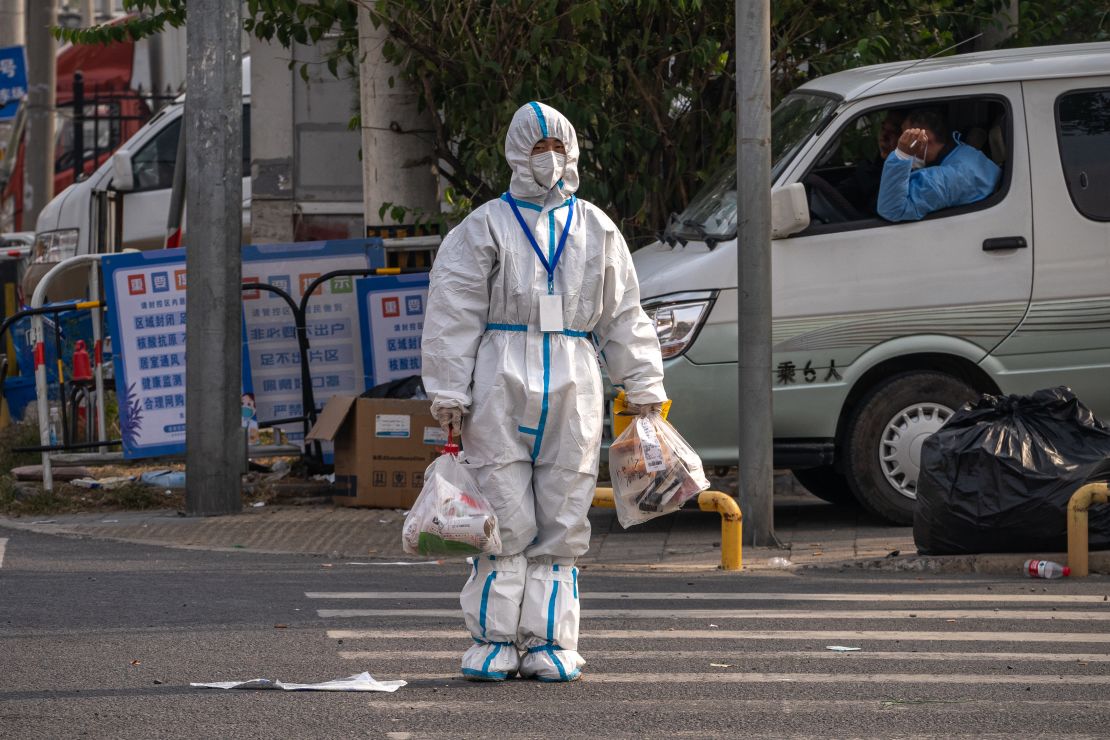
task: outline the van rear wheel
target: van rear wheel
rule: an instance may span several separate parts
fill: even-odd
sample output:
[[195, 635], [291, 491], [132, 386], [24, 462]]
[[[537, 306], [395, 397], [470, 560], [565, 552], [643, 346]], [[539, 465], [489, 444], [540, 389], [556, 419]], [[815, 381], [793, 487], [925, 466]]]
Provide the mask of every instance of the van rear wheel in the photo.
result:
[[861, 400], [847, 430], [845, 445], [847, 478], [858, 501], [868, 511], [894, 524], [912, 525], [917, 488], [921, 446], [925, 439], [939, 429], [958, 408], [978, 395], [969, 385], [951, 376], [937, 372], [911, 372], [890, 378], [871, 389]]
[[825, 465], [813, 468], [791, 470], [798, 482], [808, 491], [815, 496], [830, 503], [846, 506], [856, 506], [857, 502], [854, 494], [846, 478], [831, 465]]

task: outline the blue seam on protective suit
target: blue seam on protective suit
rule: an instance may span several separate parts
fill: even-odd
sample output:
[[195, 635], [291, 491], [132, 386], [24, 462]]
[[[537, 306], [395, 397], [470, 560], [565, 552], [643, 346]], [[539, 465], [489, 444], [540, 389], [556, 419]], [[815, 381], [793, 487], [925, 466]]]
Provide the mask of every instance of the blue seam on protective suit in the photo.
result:
[[[508, 324], [492, 323], [486, 325], [486, 331], [503, 331], [524, 332], [528, 331], [527, 325], [519, 324]], [[566, 336], [577, 338], [592, 338], [591, 332], [579, 330], [563, 329], [560, 333]]]
[[493, 660], [499, 653], [502, 647], [500, 643], [496, 643], [494, 649], [487, 658], [482, 667], [482, 671], [487, 674], [489, 674], [489, 668]]
[[487, 679], [504, 679], [508, 677], [508, 672], [484, 672], [479, 670], [467, 668], [462, 668], [461, 671], [464, 675], [472, 676]]
[[[547, 633], [546, 638], [549, 642], [553, 641], [554, 616], [559, 583], [559, 580], [552, 580], [552, 589], [548, 607], [548, 614]], [[553, 567], [553, 572], [557, 573], [559, 567], [556, 563]]]
[[539, 123], [540, 128], [544, 138], [549, 137], [548, 127], [542, 110], [537, 102], [530, 102], [529, 105], [533, 108]]
[[580, 672], [577, 668], [569, 675], [566, 673], [558, 654], [562, 649], [555, 644], [551, 643], [545, 644], [528, 649], [527, 653], [531, 654], [540, 653], [547, 653], [560, 674], [560, 679], [545, 678], [540, 676], [535, 676], [539, 680], [549, 682], [554, 682], [569, 681], [576, 677]]
[[536, 436], [531, 457], [534, 463], [538, 456], [542, 442], [549, 406], [550, 364], [550, 333], [543, 333], [543, 392], [540, 419], [536, 431]]
[[577, 582], [578, 568], [572, 568], [573, 590], [573, 595], [576, 600], [578, 599], [578, 589]]
[[507, 203], [513, 202], [518, 206], [538, 211], [542, 211], [542, 207], [532, 203], [514, 198], [507, 192], [502, 194], [501, 199]]
[[581, 673], [580, 669], [576, 669], [570, 674], [565, 674], [560, 665], [560, 671], [561, 677], [558, 679], [548, 678], [540, 676], [536, 676], [536, 679], [541, 682], [553, 683], [560, 682], [570, 682], [577, 678]]
[[[543, 207], [524, 200], [513, 197], [510, 193], [506, 192], [501, 195], [500, 199], [507, 203], [511, 202], [520, 207], [542, 212]], [[553, 207], [552, 210], [558, 210], [571, 204], [576, 197], [572, 195], [558, 205]]]
[[480, 608], [480, 625], [483, 639], [486, 637], [486, 622], [489, 593], [497, 571], [491, 571], [484, 586], [482, 596]]

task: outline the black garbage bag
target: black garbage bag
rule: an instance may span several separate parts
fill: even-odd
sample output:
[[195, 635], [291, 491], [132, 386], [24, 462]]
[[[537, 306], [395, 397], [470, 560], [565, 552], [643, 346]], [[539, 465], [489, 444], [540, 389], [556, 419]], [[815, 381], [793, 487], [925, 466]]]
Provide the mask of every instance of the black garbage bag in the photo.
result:
[[422, 399], [427, 398], [422, 383], [421, 375], [413, 375], [377, 385], [360, 395], [364, 398]]
[[[956, 412], [940, 430], [926, 440], [922, 448], [914, 521], [914, 539], [919, 553], [936, 555], [994, 552], [1062, 552], [1067, 550], [1067, 502], [1084, 483], [1110, 478], [1110, 428], [1083, 405], [1068, 387], [1039, 390], [1029, 396], [984, 396]], [[1089, 511], [1090, 549], [1110, 549], [1110, 506], [1094, 506]]]

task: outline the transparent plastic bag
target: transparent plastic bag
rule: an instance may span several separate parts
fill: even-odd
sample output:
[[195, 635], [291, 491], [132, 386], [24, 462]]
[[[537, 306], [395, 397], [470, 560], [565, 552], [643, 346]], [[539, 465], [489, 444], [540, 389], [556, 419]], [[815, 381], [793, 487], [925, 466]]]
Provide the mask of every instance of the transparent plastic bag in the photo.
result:
[[618, 521], [626, 528], [677, 510], [690, 499], [710, 487], [699, 457], [671, 425], [659, 415], [638, 417], [611, 445], [609, 453], [609, 468], [612, 481]]
[[410, 555], [460, 557], [481, 554], [500, 554], [501, 542], [497, 518], [491, 505], [478, 491], [474, 478], [457, 456], [448, 450], [455, 445], [448, 445], [444, 454], [431, 463], [425, 473], [425, 483], [419, 496], [407, 516], [402, 532], [403, 550]]

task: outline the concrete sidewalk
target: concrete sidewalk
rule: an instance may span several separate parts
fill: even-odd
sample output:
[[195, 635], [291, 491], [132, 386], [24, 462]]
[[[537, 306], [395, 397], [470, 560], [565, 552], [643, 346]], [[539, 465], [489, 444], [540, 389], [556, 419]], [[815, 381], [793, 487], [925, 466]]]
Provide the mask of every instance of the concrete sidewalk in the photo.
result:
[[[240, 515], [202, 518], [186, 517], [173, 510], [71, 514], [37, 518], [0, 517], [0, 527], [58, 535], [81, 536], [172, 547], [214, 550], [244, 550], [266, 553], [300, 553], [347, 560], [412, 560], [401, 549], [400, 534], [405, 514], [400, 510], [355, 509], [325, 505], [299, 506], [270, 505], [245, 509]], [[807, 568], [868, 569], [1005, 574], [1020, 574], [1022, 562], [1031, 556], [1066, 562], [1066, 554], [1020, 554], [930, 557], [916, 555], [911, 528], [885, 525], [856, 510], [832, 506], [797, 488], [791, 480], [776, 482], [775, 527], [782, 549], [744, 548], [744, 570], [767, 570], [771, 558], [788, 558], [792, 570]], [[676, 570], [715, 569], [720, 563], [720, 519], [718, 514], [687, 510], [653, 520], [628, 530], [621, 529], [613, 510], [594, 508], [589, 515], [593, 530], [590, 551], [579, 561], [583, 567]], [[1091, 572], [1110, 573], [1110, 553], [1091, 553]]]
[[[247, 509], [240, 515], [202, 518], [180, 516], [175, 510], [57, 515], [47, 518], [0, 518], [0, 526], [51, 534], [90, 537], [164, 546], [209, 549], [242, 549], [256, 552], [312, 554], [335, 558], [404, 560], [412, 558], [402, 552], [400, 534], [404, 518], [402, 510], [378, 510], [323, 506], [269, 506]], [[590, 565], [715, 568], [720, 562], [720, 519], [717, 514], [686, 510], [645, 523], [627, 531], [621, 528], [613, 510], [594, 508], [590, 515], [593, 531], [590, 550], [580, 563]], [[799, 565], [884, 557], [893, 550], [912, 551], [910, 529], [847, 521], [834, 507], [801, 497], [777, 503], [777, 533], [787, 549], [748, 548], [744, 554], [746, 568], [764, 566], [770, 557], [784, 557]]]

